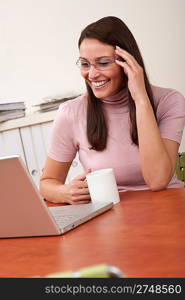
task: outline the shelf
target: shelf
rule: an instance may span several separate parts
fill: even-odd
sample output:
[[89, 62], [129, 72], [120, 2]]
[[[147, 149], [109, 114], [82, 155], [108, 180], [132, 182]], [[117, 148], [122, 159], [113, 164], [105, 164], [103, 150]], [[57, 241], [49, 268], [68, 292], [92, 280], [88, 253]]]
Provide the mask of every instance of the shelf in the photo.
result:
[[0, 132], [9, 130], [11, 129], [24, 127], [29, 126], [36, 124], [44, 123], [46, 122], [53, 121], [56, 115], [57, 110], [54, 110], [54, 111], [39, 113], [41, 112], [35, 112], [22, 118], [18, 118], [16, 119], [10, 120], [3, 122], [0, 123]]

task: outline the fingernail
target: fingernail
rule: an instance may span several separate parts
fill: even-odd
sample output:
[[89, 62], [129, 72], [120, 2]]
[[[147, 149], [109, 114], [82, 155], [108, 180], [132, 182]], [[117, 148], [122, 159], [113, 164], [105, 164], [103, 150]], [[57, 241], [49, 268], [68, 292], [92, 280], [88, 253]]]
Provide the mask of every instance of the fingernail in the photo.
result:
[[120, 50], [121, 48], [120, 47], [116, 45], [116, 49]]

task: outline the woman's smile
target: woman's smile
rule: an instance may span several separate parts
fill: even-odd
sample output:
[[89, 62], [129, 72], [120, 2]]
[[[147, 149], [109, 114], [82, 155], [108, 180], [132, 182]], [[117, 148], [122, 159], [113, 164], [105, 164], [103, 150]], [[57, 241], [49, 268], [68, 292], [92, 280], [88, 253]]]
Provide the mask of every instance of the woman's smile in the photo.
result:
[[93, 88], [98, 89], [105, 88], [110, 81], [109, 78], [108, 80], [94, 81], [89, 81], [92, 87]]

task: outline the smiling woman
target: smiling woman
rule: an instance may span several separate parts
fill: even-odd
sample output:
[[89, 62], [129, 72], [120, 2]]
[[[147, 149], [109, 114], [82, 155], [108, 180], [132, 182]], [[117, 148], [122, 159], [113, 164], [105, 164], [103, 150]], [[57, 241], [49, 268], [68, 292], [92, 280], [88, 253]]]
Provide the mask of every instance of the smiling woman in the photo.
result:
[[[175, 89], [153, 86], [149, 81], [141, 54], [134, 37], [124, 22], [118, 18], [110, 16], [101, 19], [87, 26], [82, 32], [79, 39], [79, 57], [77, 64], [86, 83], [87, 93], [61, 105], [53, 126], [52, 136], [48, 152], [48, 156], [43, 173], [40, 187], [42, 195], [49, 201], [74, 204], [90, 202], [90, 197], [85, 175], [91, 171], [105, 168], [113, 168], [119, 190], [136, 190], [149, 189], [156, 191], [167, 188], [182, 187], [183, 185], [175, 176], [176, 159], [185, 123], [185, 98]], [[65, 178], [72, 162], [77, 152], [84, 169], [84, 173], [73, 179], [69, 184], [65, 184]]]

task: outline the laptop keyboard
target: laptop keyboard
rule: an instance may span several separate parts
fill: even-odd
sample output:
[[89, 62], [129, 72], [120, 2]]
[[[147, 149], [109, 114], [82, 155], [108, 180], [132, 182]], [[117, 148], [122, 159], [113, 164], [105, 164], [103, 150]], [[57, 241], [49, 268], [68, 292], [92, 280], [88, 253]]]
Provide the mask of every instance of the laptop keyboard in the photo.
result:
[[80, 219], [92, 211], [92, 207], [88, 206], [82, 207], [81, 205], [76, 206], [78, 205], [71, 206], [63, 206], [49, 207], [49, 209], [51, 213], [59, 227], [62, 227], [70, 224], [75, 221], [75, 220]]
[[67, 225], [73, 222], [76, 217], [72, 216], [68, 215], [70, 216], [59, 216], [53, 215], [54, 218], [59, 227], [62, 227]]

